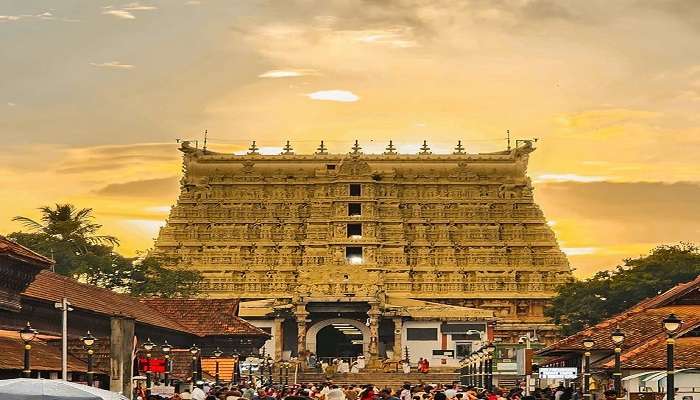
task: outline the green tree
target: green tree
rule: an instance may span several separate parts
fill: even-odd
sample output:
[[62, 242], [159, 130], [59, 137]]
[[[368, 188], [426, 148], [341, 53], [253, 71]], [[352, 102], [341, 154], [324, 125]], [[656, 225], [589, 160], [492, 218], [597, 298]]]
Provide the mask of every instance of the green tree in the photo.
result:
[[97, 232], [102, 226], [94, 222], [93, 210], [90, 208], [77, 209], [73, 204], [57, 204], [52, 208], [48, 206], [40, 207], [41, 215], [41, 223], [27, 217], [21, 216], [16, 216], [11, 220], [19, 222], [27, 228], [36, 233], [42, 233], [56, 239], [72, 244], [77, 251], [85, 250], [84, 246], [87, 244], [94, 245], [100, 244], [115, 245], [119, 243], [116, 237], [105, 235], [98, 235]]
[[700, 275], [700, 252], [698, 247], [692, 244], [683, 243], [676, 245], [666, 245], [657, 247], [647, 256], [624, 259], [624, 266], [619, 266], [612, 270], [600, 271], [589, 279], [572, 281], [559, 287], [557, 295], [544, 313], [562, 328], [563, 333], [568, 335], [595, 324], [634, 305], [643, 299], [655, 296], [677, 284], [689, 281]]
[[130, 288], [131, 294], [137, 296], [143, 296], [169, 298], [182, 297], [191, 297], [197, 295], [201, 289], [202, 276], [200, 272], [179, 267], [171, 268], [165, 268], [162, 264], [174, 264], [167, 260], [154, 255], [149, 255], [134, 262], [135, 267]]
[[198, 293], [202, 278], [198, 272], [179, 268], [166, 268], [161, 265], [162, 260], [154, 256], [131, 258], [125, 257], [117, 253], [113, 246], [119, 243], [117, 237], [96, 234], [102, 226], [94, 222], [91, 208], [77, 209], [72, 204], [56, 204], [54, 208], [42, 207], [41, 223], [26, 217], [16, 217], [12, 220], [19, 221], [32, 232], [14, 232], [7, 236], [18, 243], [55, 260], [55, 272], [72, 277], [87, 283], [120, 292], [141, 296], [182, 297], [193, 296]]

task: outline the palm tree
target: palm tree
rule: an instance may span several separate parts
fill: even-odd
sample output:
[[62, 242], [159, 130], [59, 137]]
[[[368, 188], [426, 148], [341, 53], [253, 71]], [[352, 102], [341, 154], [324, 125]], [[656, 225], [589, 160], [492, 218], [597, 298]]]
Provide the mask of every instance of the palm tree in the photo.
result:
[[107, 235], [97, 235], [96, 233], [101, 227], [101, 225], [93, 222], [92, 208], [87, 208], [77, 209], [73, 204], [55, 204], [54, 208], [47, 206], [39, 208], [41, 212], [41, 223], [27, 217], [17, 216], [11, 220], [20, 222], [24, 226], [35, 232], [44, 234], [55, 239], [72, 243], [83, 254], [86, 250], [86, 245], [118, 245], [118, 240], [116, 237]]

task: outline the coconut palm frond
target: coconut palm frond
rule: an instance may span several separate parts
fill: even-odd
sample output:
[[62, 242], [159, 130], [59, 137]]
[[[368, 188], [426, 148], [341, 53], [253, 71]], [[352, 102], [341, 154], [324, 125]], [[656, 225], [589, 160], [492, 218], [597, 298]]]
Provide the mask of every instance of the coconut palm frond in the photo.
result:
[[95, 245], [103, 245], [107, 244], [115, 246], [115, 245], [119, 245], [119, 241], [116, 237], [108, 235], [95, 235], [97, 236], [92, 236], [85, 238], [88, 243]]
[[12, 218], [12, 221], [16, 221], [23, 225], [25, 227], [34, 231], [42, 231], [46, 228], [43, 225], [37, 222], [30, 218], [21, 216], [16, 216]]

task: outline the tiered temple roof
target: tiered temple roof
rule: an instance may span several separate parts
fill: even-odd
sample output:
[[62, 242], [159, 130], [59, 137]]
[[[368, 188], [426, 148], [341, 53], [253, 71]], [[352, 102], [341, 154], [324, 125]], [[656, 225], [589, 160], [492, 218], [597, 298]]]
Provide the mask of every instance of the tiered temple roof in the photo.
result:
[[570, 267], [542, 213], [533, 200], [533, 187], [526, 173], [529, 154], [534, 150], [533, 141], [519, 141], [515, 148], [493, 153], [468, 154], [460, 143], [451, 154], [435, 154], [425, 142], [417, 154], [398, 154], [392, 143], [383, 154], [365, 154], [357, 142], [348, 154], [331, 154], [323, 143], [315, 154], [296, 154], [289, 143], [280, 155], [263, 155], [254, 143], [244, 155], [222, 153], [192, 147], [189, 142], [182, 142], [183, 172], [180, 195], [157, 239], [154, 253], [162, 256], [173, 265], [199, 270], [205, 276], [205, 291], [209, 296], [223, 298], [296, 300], [311, 297], [318, 299], [352, 295], [357, 298], [376, 299], [391, 295], [490, 311], [505, 322], [544, 324], [543, 310], [557, 285], [571, 278]]

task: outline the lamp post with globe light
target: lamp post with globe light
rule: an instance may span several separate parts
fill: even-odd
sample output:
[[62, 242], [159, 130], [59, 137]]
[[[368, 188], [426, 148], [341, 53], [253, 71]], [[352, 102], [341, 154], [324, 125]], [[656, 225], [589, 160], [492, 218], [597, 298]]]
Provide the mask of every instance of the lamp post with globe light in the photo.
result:
[[622, 344], [625, 338], [625, 334], [617, 327], [611, 334], [611, 338], [615, 347], [614, 348], [615, 365], [613, 374], [614, 378], [614, 389], [618, 400], [621, 396], [622, 391], [621, 386], [622, 381], [621, 362], [621, 358]]
[[486, 345], [485, 350], [485, 354], [487, 358], [487, 379], [486, 386], [487, 390], [491, 391], [493, 386], [493, 358], [495, 349], [495, 345], [491, 342]]
[[233, 368], [233, 383], [237, 385], [240, 381], [240, 367], [239, 363], [240, 359], [240, 354], [239, 356], [238, 352], [234, 352], [233, 357], [233, 363], [234, 361]]
[[486, 370], [485, 366], [486, 358], [483, 348], [482, 348], [477, 351], [477, 353], [479, 360], [479, 387], [484, 388], [486, 383], [485, 374]]
[[193, 388], [195, 384], [196, 386], [197, 376], [197, 361], [200, 350], [197, 346], [193, 344], [189, 350], [191, 354], [192, 358], [192, 364], [191, 362], [192, 370], [192, 382]]
[[162, 350], [165, 360], [164, 383], [165, 386], [169, 386], [170, 382], [169, 378], [170, 370], [170, 353], [172, 349], [172, 348], [167, 341], [166, 339], [165, 341], [161, 347], [161, 352]]
[[590, 370], [590, 358], [591, 354], [590, 351], [594, 345], [594, 341], [589, 337], [583, 340], [583, 345], [585, 349], [584, 356], [584, 369], [583, 390], [583, 394], [586, 400], [590, 400], [591, 395], [590, 390], [590, 379], [591, 375]]
[[682, 324], [682, 321], [672, 313], [663, 320], [663, 326], [667, 334], [666, 346], [667, 360], [666, 372], [667, 376], [666, 383], [666, 394], [667, 400], [674, 400], [675, 393], [674, 348], [675, 340], [673, 336], [680, 328]]
[[215, 359], [215, 381], [216, 385], [218, 385], [220, 381], [219, 366], [219, 358], [222, 354], [223, 356], [223, 351], [221, 351], [219, 347], [217, 347], [212, 354], [214, 354], [213, 355]]
[[152, 382], [152, 374], [150, 362], [152, 349], [155, 347], [155, 342], [154, 344], [149, 337], [146, 342], [143, 343], [143, 347], [146, 352], [145, 357], [146, 355], [146, 389], [150, 389]]
[[31, 342], [35, 339], [38, 332], [37, 330], [32, 328], [30, 323], [27, 322], [26, 326], [22, 328], [19, 332], [20, 338], [24, 344], [24, 367], [21, 375], [25, 378], [30, 378], [31, 374], [30, 362], [30, 358]]
[[93, 386], [94, 379], [93, 362], [93, 357], [94, 351], [92, 347], [97, 339], [88, 330], [86, 336], [83, 336], [81, 339], [87, 351], [87, 382], [88, 386]]

